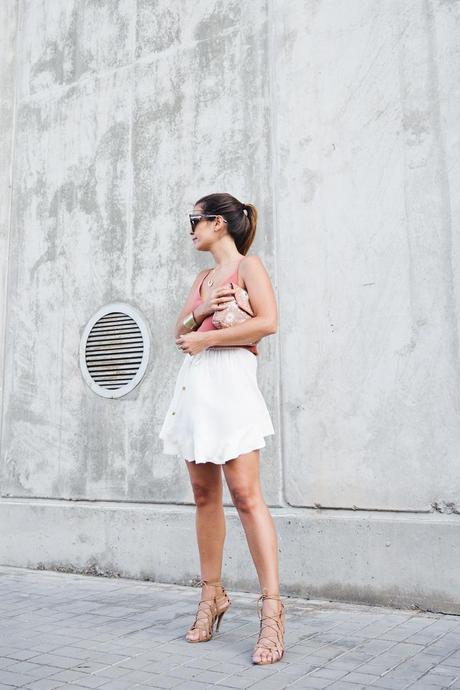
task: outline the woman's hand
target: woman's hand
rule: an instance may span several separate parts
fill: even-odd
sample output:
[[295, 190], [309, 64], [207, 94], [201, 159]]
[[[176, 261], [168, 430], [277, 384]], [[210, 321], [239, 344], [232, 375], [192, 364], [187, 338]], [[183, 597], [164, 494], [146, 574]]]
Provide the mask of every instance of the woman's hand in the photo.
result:
[[212, 290], [207, 300], [203, 301], [196, 310], [205, 318], [213, 314], [215, 311], [219, 311], [224, 309], [228, 306], [228, 302], [236, 298], [234, 297], [236, 289], [230, 287], [230, 283], [227, 284], [217, 287]]
[[176, 340], [176, 344], [179, 349], [190, 355], [195, 355], [205, 349], [209, 346], [209, 332], [192, 331], [181, 335]]

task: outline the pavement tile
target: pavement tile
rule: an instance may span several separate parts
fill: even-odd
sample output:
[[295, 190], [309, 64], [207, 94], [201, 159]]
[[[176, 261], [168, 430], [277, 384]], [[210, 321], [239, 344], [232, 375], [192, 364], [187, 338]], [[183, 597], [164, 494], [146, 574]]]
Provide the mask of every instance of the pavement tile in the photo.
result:
[[329, 687], [332, 681], [326, 678], [315, 677], [308, 675], [301, 678], [295, 681], [288, 686], [298, 690], [301, 688], [313, 688], [316, 690], [321, 690], [324, 688]]
[[62, 681], [58, 680], [54, 680], [47, 678], [38, 679], [28, 683], [25, 687], [29, 690], [54, 690], [57, 688], [62, 686]]
[[337, 690], [379, 689], [384, 690], [439, 690], [446, 688], [460, 690], [460, 617], [448, 615], [285, 597], [287, 630], [285, 655], [279, 663], [257, 666], [250, 662], [258, 631], [258, 622], [255, 606], [258, 594], [230, 592], [233, 604], [220, 631], [208, 643], [190, 644], [183, 638], [196, 609], [197, 589], [181, 586], [14, 568], [0, 566], [0, 598], [3, 616], [0, 620], [0, 690], [20, 687], [29, 690], [89, 690], [94, 687], [109, 690], [128, 690], [154, 688], [176, 688], [180, 690], [202, 690], [206, 688], [272, 690], [309, 688]]
[[349, 673], [341, 678], [344, 682], [351, 683], [366, 685], [371, 685], [378, 680], [380, 676], [357, 672]]
[[82, 677], [81, 676], [77, 683], [87, 689], [93, 689], [98, 688], [107, 683], [107, 678], [99, 676], [93, 674]]
[[[183, 680], [176, 677], [169, 676], [165, 674], [159, 674], [159, 675], [152, 677], [149, 682], [141, 685], [140, 688], [144, 688], [146, 684], [150, 687], [169, 689], [167, 688], [175, 688], [179, 687], [183, 684]], [[187, 683], [191, 683], [188, 680]], [[202, 688], [204, 687], [202, 684]]]
[[369, 690], [365, 685], [361, 685], [354, 683], [346, 683], [340, 679], [337, 683], [333, 683], [327, 686], [328, 690]]

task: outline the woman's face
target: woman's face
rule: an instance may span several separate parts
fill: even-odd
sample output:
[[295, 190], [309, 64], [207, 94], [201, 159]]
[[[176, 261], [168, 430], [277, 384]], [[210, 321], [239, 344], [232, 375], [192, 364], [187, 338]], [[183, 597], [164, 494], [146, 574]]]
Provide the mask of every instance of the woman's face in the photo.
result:
[[[195, 248], [201, 251], [208, 251], [212, 243], [217, 239], [217, 235], [214, 231], [216, 224], [216, 218], [201, 218], [195, 225], [194, 231], [191, 227], [190, 229], [191, 239]], [[203, 209], [199, 205], [194, 207], [192, 213], [199, 214], [203, 212]]]

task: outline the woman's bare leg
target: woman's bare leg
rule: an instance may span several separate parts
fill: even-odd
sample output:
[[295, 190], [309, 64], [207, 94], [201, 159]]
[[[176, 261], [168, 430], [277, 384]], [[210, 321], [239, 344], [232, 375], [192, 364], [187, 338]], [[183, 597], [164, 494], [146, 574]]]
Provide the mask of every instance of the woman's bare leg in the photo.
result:
[[[195, 519], [197, 540], [200, 560], [201, 576], [203, 580], [215, 581], [220, 580], [221, 576], [224, 543], [226, 534], [225, 518], [222, 500], [223, 492], [221, 465], [209, 462], [205, 463], [186, 462], [193, 490], [196, 507]], [[219, 595], [220, 589], [209, 585], [203, 585], [200, 599], [210, 599], [215, 595]], [[197, 639], [205, 635], [199, 629], [195, 629], [186, 634], [189, 639]]]
[[[273, 519], [265, 502], [260, 482], [260, 451], [256, 450], [224, 463], [223, 469], [229, 490], [243, 526], [252, 558], [257, 572], [261, 590], [271, 594], [279, 594], [279, 573], [277, 535]], [[279, 610], [279, 601], [268, 599], [263, 601], [263, 615], [275, 615]], [[253, 660], [270, 660], [271, 651], [257, 650]]]

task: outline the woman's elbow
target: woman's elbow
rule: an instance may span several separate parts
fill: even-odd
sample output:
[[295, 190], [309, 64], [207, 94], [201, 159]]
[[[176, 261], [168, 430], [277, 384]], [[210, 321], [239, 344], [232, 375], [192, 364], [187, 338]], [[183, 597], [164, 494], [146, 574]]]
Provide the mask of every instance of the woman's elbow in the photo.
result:
[[278, 331], [278, 326], [277, 321], [269, 320], [267, 322], [267, 330], [266, 334], [269, 335], [274, 334]]

